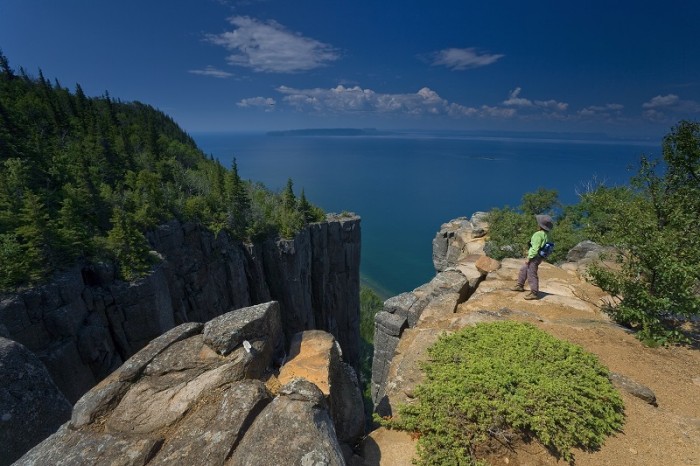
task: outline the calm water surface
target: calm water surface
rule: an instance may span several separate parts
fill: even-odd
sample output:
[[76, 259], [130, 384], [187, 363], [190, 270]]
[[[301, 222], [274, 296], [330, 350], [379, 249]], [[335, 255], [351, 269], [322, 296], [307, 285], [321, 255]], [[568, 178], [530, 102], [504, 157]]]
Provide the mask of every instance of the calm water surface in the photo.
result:
[[656, 157], [660, 150], [657, 144], [628, 142], [620, 143], [582, 141], [460, 137], [423, 134], [400, 134], [392, 136], [273, 136], [262, 134], [204, 133], [192, 135], [200, 148], [229, 167], [235, 156], [242, 178], [261, 182], [274, 191], [280, 191], [291, 177], [297, 196], [303, 190], [310, 201], [328, 212], [351, 211], [361, 215], [362, 241], [361, 275], [364, 282], [374, 288], [385, 298], [413, 289], [430, 280], [435, 274], [432, 264], [432, 239], [442, 224], [454, 218], [509, 205], [518, 207], [523, 194], [541, 187], [558, 190], [562, 202], [569, 204], [577, 202], [577, 195], [591, 180], [604, 180], [607, 185], [627, 184], [641, 154]]

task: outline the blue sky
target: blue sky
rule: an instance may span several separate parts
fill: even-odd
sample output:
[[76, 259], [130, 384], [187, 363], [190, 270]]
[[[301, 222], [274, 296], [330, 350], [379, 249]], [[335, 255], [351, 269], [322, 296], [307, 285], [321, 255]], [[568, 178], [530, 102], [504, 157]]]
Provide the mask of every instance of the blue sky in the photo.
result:
[[14, 69], [21, 67], [34, 76], [40, 67], [46, 76], [73, 90], [78, 82], [88, 95], [101, 95], [107, 90], [113, 98], [148, 103], [171, 115], [187, 132], [268, 130], [319, 127], [373, 127], [383, 129], [419, 129], [604, 132], [616, 137], [659, 138], [681, 118], [700, 120], [700, 42], [697, 35], [700, 1], [525, 1], [309, 0], [119, 0], [0, 0], [0, 47]]

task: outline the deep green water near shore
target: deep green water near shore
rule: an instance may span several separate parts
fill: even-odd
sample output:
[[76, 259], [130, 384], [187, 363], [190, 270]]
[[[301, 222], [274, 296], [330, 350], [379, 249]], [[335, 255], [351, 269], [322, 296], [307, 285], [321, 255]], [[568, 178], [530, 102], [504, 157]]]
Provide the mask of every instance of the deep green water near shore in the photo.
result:
[[558, 190], [561, 201], [568, 204], [577, 203], [577, 193], [583, 192], [590, 183], [603, 182], [609, 186], [628, 183], [642, 154], [656, 158], [660, 152], [660, 142], [561, 139], [507, 138], [488, 136], [414, 132], [347, 136], [278, 135], [231, 133], [200, 133], [192, 135], [201, 149], [230, 167], [235, 156], [242, 178], [261, 182], [273, 190], [281, 190], [291, 177], [297, 196], [303, 189], [308, 199], [328, 212], [355, 212], [361, 216], [362, 240], [361, 276], [363, 284], [372, 287], [383, 299], [413, 289], [430, 280], [435, 274], [432, 264], [432, 239], [443, 223], [455, 218], [498, 207], [519, 205], [522, 195], [542, 187]]

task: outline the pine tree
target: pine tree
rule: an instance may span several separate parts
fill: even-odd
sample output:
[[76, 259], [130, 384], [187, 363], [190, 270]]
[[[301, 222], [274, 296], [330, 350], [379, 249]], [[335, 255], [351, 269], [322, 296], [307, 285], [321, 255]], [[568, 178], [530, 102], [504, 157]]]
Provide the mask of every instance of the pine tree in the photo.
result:
[[21, 246], [22, 254], [20, 260], [26, 270], [30, 280], [40, 280], [48, 270], [50, 257], [49, 252], [49, 230], [48, 226], [49, 218], [43, 202], [39, 196], [29, 191], [24, 197], [20, 215], [21, 226], [16, 229]]
[[237, 162], [234, 157], [231, 169], [228, 174], [226, 186], [229, 201], [228, 212], [228, 220], [229, 228], [236, 237], [241, 238], [245, 237], [248, 229], [251, 206], [251, 201], [244, 183], [241, 179], [238, 172]]
[[312, 205], [308, 201], [306, 197], [303, 189], [302, 189], [298, 205], [298, 209], [304, 219], [305, 222], [308, 223], [315, 221], [315, 217]]
[[291, 178], [288, 179], [286, 186], [282, 194], [282, 198], [283, 206], [286, 210], [291, 211], [296, 210], [296, 199], [295, 195], [293, 191], [293, 182]]
[[120, 208], [116, 208], [113, 213], [112, 222], [113, 226], [107, 236], [107, 246], [115, 258], [122, 278], [128, 281], [134, 280], [140, 277], [150, 269], [151, 263], [149, 252], [149, 245], [145, 237], [135, 222], [128, 213]]

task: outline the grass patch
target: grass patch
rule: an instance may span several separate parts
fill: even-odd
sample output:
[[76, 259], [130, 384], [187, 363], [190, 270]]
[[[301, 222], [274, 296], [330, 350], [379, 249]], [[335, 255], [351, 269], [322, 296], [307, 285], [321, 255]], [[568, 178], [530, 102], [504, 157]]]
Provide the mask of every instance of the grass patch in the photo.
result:
[[385, 426], [418, 433], [418, 465], [480, 465], [475, 451], [491, 439], [535, 438], [557, 456], [573, 463], [573, 448], [596, 450], [602, 445], [606, 437], [622, 427], [624, 419], [624, 407], [621, 397], [611, 384], [608, 371], [595, 357], [578, 346], [557, 339], [529, 324], [513, 322], [497, 322], [468, 327], [439, 339], [428, 351], [429, 359], [423, 366], [427, 379], [415, 390], [417, 402], [400, 406], [396, 417], [379, 421]]

